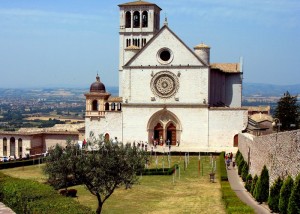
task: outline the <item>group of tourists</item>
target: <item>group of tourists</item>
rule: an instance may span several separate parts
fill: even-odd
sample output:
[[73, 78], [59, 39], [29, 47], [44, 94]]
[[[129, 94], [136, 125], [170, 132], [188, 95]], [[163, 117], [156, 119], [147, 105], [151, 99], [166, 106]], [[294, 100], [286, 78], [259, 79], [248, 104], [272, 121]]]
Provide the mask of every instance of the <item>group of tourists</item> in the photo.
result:
[[[233, 157], [233, 153], [231, 152], [226, 154], [225, 155], [225, 161], [227, 166], [227, 170], [229, 168], [230, 164], [232, 161]], [[233, 161], [233, 167], [235, 167], [235, 163]]]

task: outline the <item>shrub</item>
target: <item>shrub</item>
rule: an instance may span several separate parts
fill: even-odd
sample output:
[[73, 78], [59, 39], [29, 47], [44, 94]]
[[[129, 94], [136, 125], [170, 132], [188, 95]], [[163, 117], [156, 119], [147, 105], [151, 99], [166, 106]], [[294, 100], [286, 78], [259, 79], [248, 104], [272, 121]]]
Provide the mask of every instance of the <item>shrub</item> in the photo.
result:
[[274, 212], [279, 212], [279, 204], [280, 190], [282, 186], [283, 182], [281, 178], [279, 176], [275, 181], [271, 188], [270, 189], [270, 194], [268, 200], [268, 205], [270, 209]]
[[245, 182], [249, 171], [249, 168], [247, 162], [245, 162], [243, 168], [242, 169], [241, 176], [243, 181]]
[[249, 193], [251, 191], [252, 181], [252, 175], [250, 174], [248, 174], [246, 178], [245, 187]]
[[288, 209], [288, 213], [291, 214], [297, 213], [299, 214], [300, 212], [300, 175], [299, 173], [297, 177], [296, 177], [294, 185], [289, 199]]
[[76, 197], [77, 193], [77, 190], [75, 189], [68, 189], [67, 194], [68, 197]]
[[239, 166], [238, 164], [238, 175], [241, 175], [243, 167], [244, 167], [245, 161], [242, 159], [240, 162]]
[[268, 200], [269, 192], [269, 174], [267, 169], [265, 165], [262, 170], [261, 175], [259, 178], [255, 188], [255, 192], [254, 196], [257, 201], [261, 203], [264, 202], [266, 202]]
[[236, 155], [235, 162], [236, 160], [237, 165], [240, 165], [241, 161], [244, 160], [242, 154], [238, 151]]
[[256, 184], [258, 180], [258, 176], [256, 175], [255, 175], [252, 181], [250, 193], [252, 194], [253, 197], [254, 195]]
[[283, 184], [280, 191], [279, 208], [280, 213], [283, 214], [287, 214], [287, 212], [289, 200], [294, 183], [292, 178], [289, 176], [288, 176], [283, 183]]
[[63, 189], [59, 191], [59, 195], [60, 194], [64, 196], [71, 197], [76, 197], [77, 193], [77, 190], [75, 189]]

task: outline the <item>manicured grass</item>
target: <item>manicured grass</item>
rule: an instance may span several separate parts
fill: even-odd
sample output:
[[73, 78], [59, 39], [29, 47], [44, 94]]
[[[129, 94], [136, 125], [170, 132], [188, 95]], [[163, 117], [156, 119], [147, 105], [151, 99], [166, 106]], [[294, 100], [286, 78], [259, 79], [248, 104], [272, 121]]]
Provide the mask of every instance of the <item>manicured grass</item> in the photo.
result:
[[47, 177], [43, 172], [42, 170], [44, 166], [44, 164], [39, 164], [41, 165], [35, 165], [22, 167], [18, 167], [14, 168], [6, 169], [1, 170], [1, 172], [10, 176], [13, 177], [24, 179], [28, 179], [40, 182], [46, 182], [47, 178]]
[[[177, 163], [180, 167], [180, 180], [179, 177], [179, 169], [176, 173], [176, 176], [140, 176], [140, 183], [135, 185], [130, 189], [126, 190], [122, 187], [116, 190], [112, 195], [105, 203], [103, 207], [103, 213], [225, 213], [225, 208], [220, 189], [220, 182], [218, 178], [218, 173], [214, 183], [209, 182], [209, 174], [211, 171], [210, 157], [201, 157], [201, 168], [203, 166], [203, 176], [202, 171], [198, 172], [198, 156], [190, 156], [188, 167], [184, 171], [184, 156], [171, 157], [171, 166]], [[27, 173], [22, 173], [22, 168], [2, 170], [2, 172], [12, 176], [32, 179], [37, 180], [43, 178], [41, 167], [34, 166], [30, 166], [31, 168], [27, 170], [23, 169]], [[96, 198], [92, 195], [82, 186], [73, 187], [78, 190], [78, 197], [73, 200], [77, 200], [84, 205], [90, 207], [95, 211], [97, 204]], [[158, 156], [158, 168], [162, 167], [164, 161], [164, 166], [168, 167], [167, 156]], [[155, 159], [153, 156], [150, 161], [150, 168], [156, 168]], [[28, 172], [32, 169], [33, 173]]]

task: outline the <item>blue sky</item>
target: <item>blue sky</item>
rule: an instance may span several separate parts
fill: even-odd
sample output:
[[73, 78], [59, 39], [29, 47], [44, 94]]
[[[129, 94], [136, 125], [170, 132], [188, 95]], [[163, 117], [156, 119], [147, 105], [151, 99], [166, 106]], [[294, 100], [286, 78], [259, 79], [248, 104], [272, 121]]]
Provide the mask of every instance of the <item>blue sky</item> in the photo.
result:
[[[112, 0], [103, 1], [97, 0], [0, 0], [0, 88], [47, 87], [89, 87], [98, 72], [103, 83], [107, 86], [118, 86], [119, 9], [117, 5], [128, 1]], [[299, 84], [300, 62], [300, 0], [294, 0], [179, 0], [157, 0], [149, 2], [155, 3], [162, 8], [161, 25], [166, 14], [168, 18], [169, 27], [191, 48], [198, 44], [203, 42], [211, 47], [211, 62], [238, 62], [241, 56], [244, 60], [244, 82], [276, 84], [280, 85]]]

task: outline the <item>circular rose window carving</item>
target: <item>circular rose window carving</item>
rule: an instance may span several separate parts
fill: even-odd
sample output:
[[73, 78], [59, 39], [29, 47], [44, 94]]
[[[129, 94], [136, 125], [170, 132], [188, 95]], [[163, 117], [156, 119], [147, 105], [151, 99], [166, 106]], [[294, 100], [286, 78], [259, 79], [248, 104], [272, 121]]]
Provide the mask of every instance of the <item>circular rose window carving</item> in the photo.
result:
[[151, 88], [153, 93], [158, 96], [163, 98], [167, 98], [173, 96], [178, 90], [179, 86], [179, 82], [177, 76], [170, 72], [166, 71], [162, 72], [160, 72], [155, 75], [154, 76], [151, 81]]

